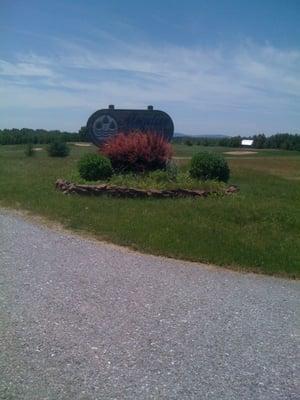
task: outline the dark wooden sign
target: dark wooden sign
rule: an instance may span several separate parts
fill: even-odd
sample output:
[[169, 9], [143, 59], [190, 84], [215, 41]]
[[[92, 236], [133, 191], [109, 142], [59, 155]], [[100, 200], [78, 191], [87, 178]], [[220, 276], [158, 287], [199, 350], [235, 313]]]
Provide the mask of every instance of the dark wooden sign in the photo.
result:
[[151, 134], [157, 134], [162, 135], [165, 139], [169, 141], [172, 139], [174, 131], [174, 125], [172, 120], [168, 114], [159, 110], [154, 110], [152, 106], [148, 106], [148, 109], [144, 110], [126, 109], [115, 109], [113, 105], [110, 105], [108, 109], [102, 109], [97, 111], [91, 115], [87, 122], [87, 126], [88, 134], [92, 142], [97, 146], [100, 146], [109, 138], [119, 133], [124, 133], [126, 134], [133, 131], [139, 131]]

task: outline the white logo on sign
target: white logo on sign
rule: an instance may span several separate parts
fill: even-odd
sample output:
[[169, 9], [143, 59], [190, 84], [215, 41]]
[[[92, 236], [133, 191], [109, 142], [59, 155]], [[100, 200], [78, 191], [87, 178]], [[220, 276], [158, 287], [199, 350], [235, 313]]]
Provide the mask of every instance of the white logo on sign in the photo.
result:
[[107, 137], [112, 135], [116, 133], [118, 127], [116, 122], [114, 118], [107, 114], [104, 114], [99, 117], [94, 121], [93, 126], [93, 131], [96, 136], [104, 139]]

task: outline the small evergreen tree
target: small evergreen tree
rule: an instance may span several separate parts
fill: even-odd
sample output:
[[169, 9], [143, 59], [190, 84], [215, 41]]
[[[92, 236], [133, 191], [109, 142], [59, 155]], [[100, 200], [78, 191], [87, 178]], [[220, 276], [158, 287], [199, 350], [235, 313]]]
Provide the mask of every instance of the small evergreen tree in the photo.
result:
[[53, 141], [48, 147], [47, 149], [49, 156], [54, 157], [65, 157], [69, 155], [70, 151], [70, 149], [65, 142], [59, 141]]
[[27, 143], [27, 144], [25, 148], [25, 155], [29, 157], [31, 157], [35, 155], [35, 152], [33, 148], [33, 144], [31, 143]]

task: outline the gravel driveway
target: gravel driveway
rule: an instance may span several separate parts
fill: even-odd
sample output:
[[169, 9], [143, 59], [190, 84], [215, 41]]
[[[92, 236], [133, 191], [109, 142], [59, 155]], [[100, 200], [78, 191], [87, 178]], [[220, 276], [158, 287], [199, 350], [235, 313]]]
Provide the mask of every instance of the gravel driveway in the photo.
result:
[[0, 398], [30, 400], [57, 399], [167, 399], [258, 400], [297, 399], [297, 335], [296, 310], [299, 306], [300, 292], [299, 282], [251, 274], [242, 274], [217, 268], [136, 253], [111, 245], [96, 242], [40, 226], [4, 211], [0, 212]]

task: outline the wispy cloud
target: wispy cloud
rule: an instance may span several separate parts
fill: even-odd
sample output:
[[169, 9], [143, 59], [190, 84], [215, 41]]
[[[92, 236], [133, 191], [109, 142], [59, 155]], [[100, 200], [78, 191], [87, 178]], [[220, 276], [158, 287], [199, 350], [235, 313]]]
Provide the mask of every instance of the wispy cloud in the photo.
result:
[[105, 45], [95, 46], [95, 43], [70, 42], [56, 39], [56, 46], [51, 55], [31, 53], [19, 55], [15, 61], [0, 60], [0, 75], [2, 75], [2, 84], [0, 105], [38, 108], [57, 107], [80, 107], [92, 110], [105, 106], [111, 102], [124, 107], [134, 106], [139, 107], [149, 103], [156, 105], [195, 110], [203, 112], [254, 112], [268, 114], [268, 118], [272, 118], [272, 113], [299, 113], [300, 93], [300, 50], [278, 49], [269, 45], [259, 46], [252, 43], [247, 43], [231, 49], [219, 48], [211, 49], [170, 46], [155, 47], [140, 43], [130, 44], [111, 38], [112, 44], [106, 36]]
[[55, 73], [50, 69], [39, 63], [33, 62], [9, 62], [4, 60], [0, 60], [0, 75], [15, 77], [23, 76], [34, 77], [54, 77]]

